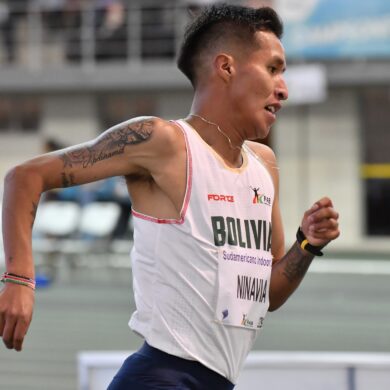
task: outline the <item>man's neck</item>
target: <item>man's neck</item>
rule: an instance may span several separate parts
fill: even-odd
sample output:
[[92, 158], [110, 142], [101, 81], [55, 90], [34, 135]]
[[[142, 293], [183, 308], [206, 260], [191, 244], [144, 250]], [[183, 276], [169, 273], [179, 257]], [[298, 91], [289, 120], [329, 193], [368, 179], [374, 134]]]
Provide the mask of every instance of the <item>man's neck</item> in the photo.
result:
[[234, 168], [240, 168], [243, 162], [242, 153], [242, 142], [236, 143], [230, 138], [229, 133], [225, 132], [218, 123], [212, 121], [200, 114], [191, 112], [185, 120], [195, 129], [203, 140], [223, 159], [227, 166]]

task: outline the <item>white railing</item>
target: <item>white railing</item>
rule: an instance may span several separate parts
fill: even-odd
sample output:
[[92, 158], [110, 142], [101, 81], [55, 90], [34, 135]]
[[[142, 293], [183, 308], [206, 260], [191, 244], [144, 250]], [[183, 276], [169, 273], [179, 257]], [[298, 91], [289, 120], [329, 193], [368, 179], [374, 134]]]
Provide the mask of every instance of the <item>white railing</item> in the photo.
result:
[[190, 14], [190, 8], [187, 1], [177, 0], [140, 0], [114, 1], [108, 6], [100, 6], [103, 2], [96, 0], [70, 1], [15, 0], [7, 3], [0, 3], [0, 67], [18, 66], [33, 69], [40, 69], [52, 66], [79, 65], [89, 68], [103, 62], [114, 61], [131, 64], [150, 59], [162, 59], [172, 61]]
[[[325, 389], [336, 390], [388, 390], [390, 386], [390, 353], [352, 353], [308, 352], [252, 352], [248, 357], [235, 390], [271, 389], [276, 390], [321, 390]], [[106, 388], [125, 359], [132, 352], [81, 352], [78, 356], [79, 390], [102, 390]]]

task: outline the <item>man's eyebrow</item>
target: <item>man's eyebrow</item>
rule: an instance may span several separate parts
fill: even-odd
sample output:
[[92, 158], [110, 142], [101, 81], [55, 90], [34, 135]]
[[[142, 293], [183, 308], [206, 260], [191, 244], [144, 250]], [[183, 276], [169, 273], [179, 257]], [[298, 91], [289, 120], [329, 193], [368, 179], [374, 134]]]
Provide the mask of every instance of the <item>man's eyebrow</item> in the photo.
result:
[[280, 67], [282, 67], [282, 71], [285, 72], [286, 70], [286, 63], [283, 58], [282, 58], [278, 56], [273, 56], [275, 57], [271, 60], [273, 61]]

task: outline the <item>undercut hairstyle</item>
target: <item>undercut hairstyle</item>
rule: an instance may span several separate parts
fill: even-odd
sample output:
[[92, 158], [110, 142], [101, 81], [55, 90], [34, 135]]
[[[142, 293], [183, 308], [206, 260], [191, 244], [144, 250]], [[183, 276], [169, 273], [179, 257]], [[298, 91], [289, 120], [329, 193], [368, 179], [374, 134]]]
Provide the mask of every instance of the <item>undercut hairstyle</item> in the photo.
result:
[[255, 47], [255, 33], [259, 31], [266, 31], [274, 33], [277, 38], [281, 39], [283, 32], [283, 24], [277, 13], [271, 7], [251, 8], [222, 3], [209, 6], [204, 8], [196, 18], [187, 26], [181, 46], [178, 53], [177, 62], [178, 67], [190, 81], [193, 86], [196, 86], [198, 74], [197, 70], [201, 69], [202, 61], [202, 55], [220, 43], [227, 43], [238, 42], [241, 47]]

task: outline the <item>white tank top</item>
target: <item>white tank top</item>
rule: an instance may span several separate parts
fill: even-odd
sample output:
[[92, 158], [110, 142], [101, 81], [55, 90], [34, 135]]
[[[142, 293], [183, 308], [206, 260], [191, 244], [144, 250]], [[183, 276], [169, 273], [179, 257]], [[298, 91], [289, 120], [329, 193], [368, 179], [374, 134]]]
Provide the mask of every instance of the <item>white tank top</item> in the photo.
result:
[[186, 139], [187, 155], [187, 186], [180, 219], [156, 219], [133, 210], [134, 220], [134, 246], [131, 254], [136, 311], [132, 315], [129, 325], [133, 330], [143, 336], [150, 345], [172, 355], [199, 362], [235, 383], [243, 363], [253, 344], [267, 312], [269, 303], [269, 290], [272, 261], [271, 248], [271, 217], [274, 189], [272, 177], [256, 155], [245, 144], [243, 148], [243, 166], [237, 169], [229, 168], [215, 152], [188, 123], [182, 120], [176, 122], [182, 129]]

